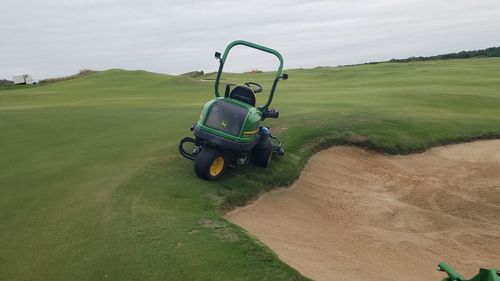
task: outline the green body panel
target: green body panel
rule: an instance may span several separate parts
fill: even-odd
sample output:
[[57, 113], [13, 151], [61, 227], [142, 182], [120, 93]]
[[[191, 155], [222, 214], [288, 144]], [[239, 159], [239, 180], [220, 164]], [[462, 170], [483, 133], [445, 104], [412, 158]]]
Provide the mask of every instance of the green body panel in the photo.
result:
[[[260, 110], [247, 104], [234, 99], [228, 98], [224, 98], [220, 97], [212, 100], [206, 103], [203, 108], [197, 125], [201, 130], [224, 138], [236, 142], [251, 142], [255, 140], [257, 132], [259, 128], [262, 117], [262, 114]], [[238, 135], [232, 135], [228, 133], [209, 127], [205, 125], [207, 117], [214, 103], [220, 100], [245, 108], [247, 110], [247, 114], [244, 120], [241, 128]]]
[[453, 270], [450, 266], [445, 263], [441, 263], [438, 265], [438, 269], [449, 275], [441, 281], [500, 281], [500, 275], [499, 275], [497, 270], [495, 269], [489, 269], [481, 268], [478, 274], [472, 278], [470, 279], [466, 279], [462, 276]]
[[473, 278], [469, 281], [500, 281], [500, 275], [499, 275], [497, 270], [495, 269], [489, 269], [481, 268], [478, 274]]

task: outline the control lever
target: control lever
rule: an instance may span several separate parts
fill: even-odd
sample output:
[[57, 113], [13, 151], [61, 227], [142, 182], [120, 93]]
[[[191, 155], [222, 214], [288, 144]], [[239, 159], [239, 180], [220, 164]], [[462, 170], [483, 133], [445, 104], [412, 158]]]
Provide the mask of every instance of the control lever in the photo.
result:
[[262, 118], [263, 120], [267, 118], [273, 118], [277, 119], [279, 116], [279, 112], [274, 109], [268, 109], [266, 108], [262, 113]]

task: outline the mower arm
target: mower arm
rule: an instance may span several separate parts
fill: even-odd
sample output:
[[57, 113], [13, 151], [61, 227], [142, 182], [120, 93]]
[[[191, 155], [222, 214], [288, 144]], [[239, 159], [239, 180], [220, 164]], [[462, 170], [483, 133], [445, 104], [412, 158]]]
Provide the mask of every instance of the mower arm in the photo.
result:
[[231, 49], [236, 46], [239, 45], [243, 45], [252, 48], [260, 50], [274, 55], [278, 58], [279, 62], [279, 66], [277, 70], [275, 75], [275, 79], [280, 78], [283, 66], [283, 58], [279, 52], [273, 49], [260, 45], [243, 40], [237, 40], [232, 42], [226, 47], [226, 48], [222, 57], [220, 61], [223, 65], [224, 64]]
[[280, 79], [287, 79], [288, 75], [286, 74], [282, 75], [283, 63], [284, 65], [283, 58], [279, 52], [273, 49], [243, 40], [237, 40], [230, 43], [226, 48], [221, 58], [219, 53], [217, 53], [219, 60], [219, 67], [216, 78], [215, 83], [215, 96], [220, 97], [219, 89], [219, 85], [224, 65], [229, 53], [232, 48], [238, 45], [242, 45], [259, 50], [265, 52], [269, 53], [277, 57], [279, 61], [279, 65], [275, 75], [267, 103], [262, 108], [267, 108], [271, 104], [277, 84]]
[[438, 266], [438, 271], [442, 271], [448, 274], [448, 278], [444, 280], [455, 281], [463, 281], [465, 280], [464, 277], [459, 274], [453, 270], [453, 268], [448, 265], [447, 264], [442, 262]]

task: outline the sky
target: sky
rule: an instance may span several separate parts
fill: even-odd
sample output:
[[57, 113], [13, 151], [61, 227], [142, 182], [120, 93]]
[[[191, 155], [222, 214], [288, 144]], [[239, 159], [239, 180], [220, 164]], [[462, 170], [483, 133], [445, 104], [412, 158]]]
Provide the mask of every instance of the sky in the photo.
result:
[[[29, 73], [39, 79], [69, 75], [84, 69], [104, 70], [112, 68], [139, 69], [161, 73], [178, 74], [194, 70], [215, 71], [218, 65], [212, 56], [216, 50], [222, 52], [227, 44], [233, 40], [244, 39], [279, 50], [285, 59], [285, 68], [345, 65], [413, 56], [423, 56], [500, 46], [500, 0], [492, 0], [289, 0], [227, 1], [213, 0], [193, 1], [146, 0], [140, 1], [114, 0], [12, 0], [0, 3], [0, 78], [11, 79], [15, 74]], [[277, 64], [273, 58], [267, 58], [237, 49], [229, 71], [246, 71], [255, 69], [270, 70]]]

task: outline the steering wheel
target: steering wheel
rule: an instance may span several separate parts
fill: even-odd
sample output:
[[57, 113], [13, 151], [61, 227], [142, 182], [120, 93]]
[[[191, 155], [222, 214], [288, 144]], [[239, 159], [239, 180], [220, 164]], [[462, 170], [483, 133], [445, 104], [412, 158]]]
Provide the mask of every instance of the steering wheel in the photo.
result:
[[254, 82], [245, 82], [244, 85], [250, 88], [255, 92], [253, 93], [259, 93], [263, 91], [263, 87], [259, 84]]

